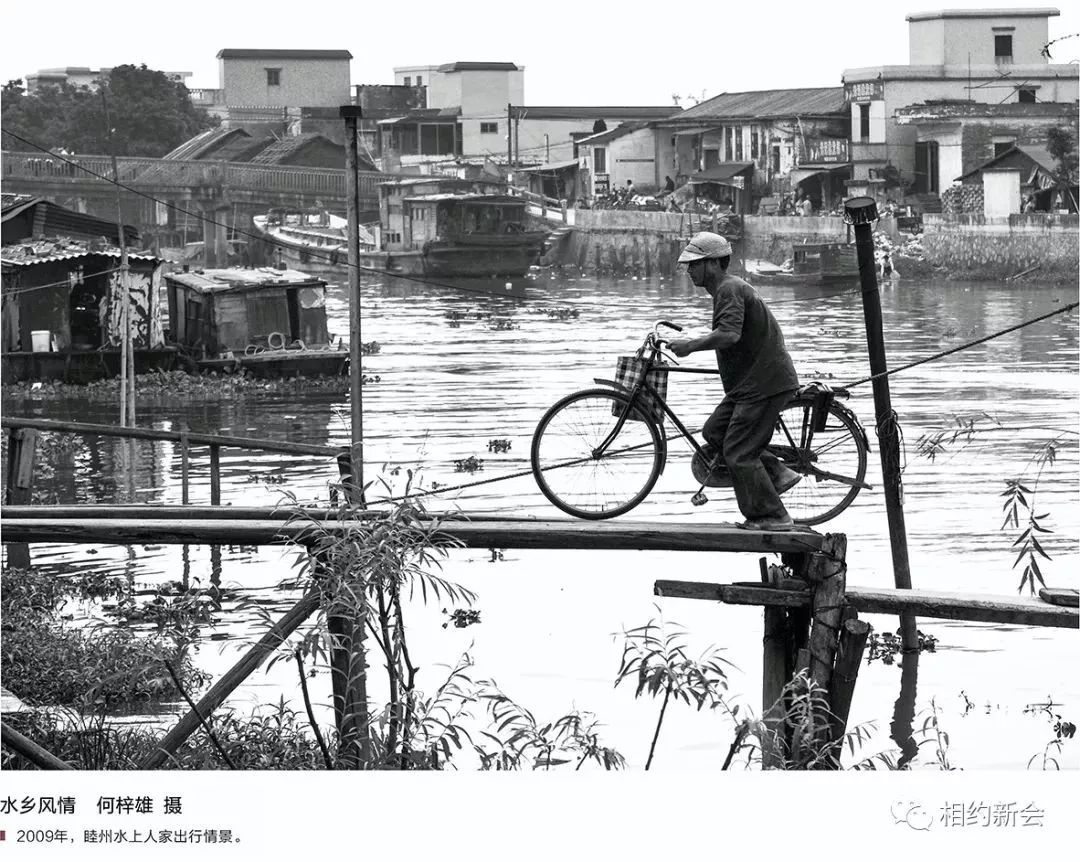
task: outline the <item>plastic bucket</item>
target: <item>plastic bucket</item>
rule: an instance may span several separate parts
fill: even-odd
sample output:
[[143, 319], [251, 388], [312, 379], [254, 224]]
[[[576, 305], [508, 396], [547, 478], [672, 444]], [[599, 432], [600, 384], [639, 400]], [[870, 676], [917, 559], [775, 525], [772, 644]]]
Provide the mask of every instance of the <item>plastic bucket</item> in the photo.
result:
[[50, 352], [51, 331], [47, 330], [36, 330], [31, 332], [32, 348], [33, 352]]

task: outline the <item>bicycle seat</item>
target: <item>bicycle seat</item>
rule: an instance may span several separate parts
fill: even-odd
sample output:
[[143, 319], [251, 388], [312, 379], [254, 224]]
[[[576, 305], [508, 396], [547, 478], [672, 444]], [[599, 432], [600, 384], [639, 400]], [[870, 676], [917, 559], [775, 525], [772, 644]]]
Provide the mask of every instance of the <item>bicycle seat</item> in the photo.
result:
[[832, 392], [835, 396], [846, 398], [850, 396], [849, 390], [843, 387], [833, 387], [821, 381], [813, 381], [799, 387], [796, 392], [796, 397], [800, 398], [817, 396], [823, 392]]

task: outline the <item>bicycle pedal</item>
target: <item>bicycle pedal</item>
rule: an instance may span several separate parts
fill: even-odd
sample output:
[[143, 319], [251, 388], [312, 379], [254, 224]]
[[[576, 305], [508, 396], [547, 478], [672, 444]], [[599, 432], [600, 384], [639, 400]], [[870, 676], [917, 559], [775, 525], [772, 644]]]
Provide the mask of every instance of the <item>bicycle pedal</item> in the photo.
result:
[[695, 506], [699, 506], [703, 505], [708, 502], [708, 499], [704, 493], [699, 491], [699, 492], [693, 495], [691, 499], [691, 503]]

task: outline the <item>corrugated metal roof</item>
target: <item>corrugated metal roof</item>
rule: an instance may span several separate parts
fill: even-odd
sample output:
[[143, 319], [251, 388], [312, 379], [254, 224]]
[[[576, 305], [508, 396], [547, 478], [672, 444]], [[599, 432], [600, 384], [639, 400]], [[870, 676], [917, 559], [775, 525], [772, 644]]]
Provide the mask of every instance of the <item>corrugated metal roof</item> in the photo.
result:
[[[119, 249], [92, 250], [74, 247], [62, 250], [40, 253], [34, 250], [34, 244], [4, 246], [0, 254], [3, 264], [18, 267], [27, 267], [45, 263], [99, 256], [120, 259], [121, 254]], [[128, 252], [129, 260], [156, 262], [163, 262], [152, 254], [136, 252]]]
[[250, 164], [278, 164], [304, 147], [318, 140], [322, 140], [340, 149], [344, 157], [345, 149], [343, 145], [335, 144], [323, 135], [316, 133], [306, 133], [283, 138], [273, 141], [250, 159]]
[[687, 122], [699, 123], [704, 120], [755, 119], [803, 116], [845, 115], [844, 87], [771, 90], [721, 94], [684, 111], [676, 118], [679, 123]]
[[188, 272], [173, 272], [164, 274], [166, 279], [203, 292], [219, 292], [237, 289], [255, 289], [263, 287], [324, 286], [326, 281], [296, 270], [280, 270], [269, 266], [254, 269], [236, 268], [196, 270]]
[[319, 50], [297, 49], [221, 49], [216, 56], [219, 59], [314, 59], [319, 60], [342, 59], [352, 59], [352, 54], [347, 50]]
[[514, 106], [514, 113], [523, 119], [570, 119], [593, 120], [599, 119], [623, 121], [636, 120], [653, 120], [666, 119], [676, 115], [682, 116], [682, 110], [676, 106]]
[[475, 193], [436, 193], [428, 195], [410, 195], [403, 198], [404, 201], [423, 202], [436, 202], [446, 200], [455, 200], [464, 202], [502, 204], [515, 203], [524, 205], [526, 201], [522, 198], [508, 195], [502, 195]]
[[644, 122], [636, 122], [632, 123], [624, 123], [614, 129], [598, 133], [585, 138], [579, 139], [576, 143], [580, 145], [595, 145], [605, 143], [609, 141], [614, 140], [639, 130], [647, 128], [649, 124]]
[[225, 128], [219, 127], [202, 132], [177, 147], [162, 158], [169, 160], [187, 160], [196, 159], [210, 148], [227, 138], [234, 135], [250, 138], [250, 134], [241, 128]]

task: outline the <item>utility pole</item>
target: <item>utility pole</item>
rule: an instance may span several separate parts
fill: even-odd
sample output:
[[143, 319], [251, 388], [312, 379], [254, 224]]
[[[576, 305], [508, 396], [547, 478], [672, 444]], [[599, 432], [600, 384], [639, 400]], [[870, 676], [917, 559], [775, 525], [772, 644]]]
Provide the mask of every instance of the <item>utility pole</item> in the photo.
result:
[[359, 280], [359, 248], [358, 123], [362, 115], [361, 107], [353, 105], [340, 106], [340, 115], [346, 122], [346, 172], [350, 306], [350, 340], [351, 470], [349, 485], [346, 489], [350, 502], [364, 505], [364, 469], [361, 342], [361, 304]]
[[507, 109], [507, 165], [508, 169], [512, 166], [513, 158], [513, 137], [512, 114], [512, 105], [508, 102]]
[[[845, 221], [854, 227], [863, 307], [874, 399], [876, 426], [878, 437], [895, 584], [898, 589], [912, 589], [902, 496], [898, 424], [892, 409], [888, 377], [883, 374], [888, 370], [883, 332], [881, 306], [875, 266], [872, 224], [878, 217], [874, 200], [869, 197], [858, 197], [845, 200]], [[917, 634], [915, 617], [909, 614], [900, 614], [901, 638], [905, 654], [917, 654]]]
[[134, 353], [131, 335], [131, 313], [129, 267], [128, 256], [124, 227], [118, 167], [106, 90], [108, 84], [102, 80], [100, 88], [106, 126], [107, 138], [116, 192], [118, 241], [120, 250], [119, 280], [121, 287], [121, 311], [120, 318], [121, 340], [120, 373], [120, 427], [134, 427], [136, 421], [135, 409]]

